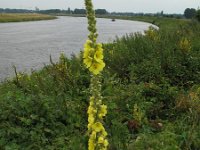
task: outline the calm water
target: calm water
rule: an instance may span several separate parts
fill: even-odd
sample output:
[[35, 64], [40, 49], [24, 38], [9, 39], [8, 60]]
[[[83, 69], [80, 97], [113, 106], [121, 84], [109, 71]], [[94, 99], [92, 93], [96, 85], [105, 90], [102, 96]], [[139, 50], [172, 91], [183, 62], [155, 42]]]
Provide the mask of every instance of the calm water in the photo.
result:
[[[82, 47], [84, 43], [87, 38], [88, 31], [87, 30], [87, 22], [86, 18], [72, 17], [60, 17], [56, 20], [44, 21], [29, 22], [13, 23], [4, 23], [0, 24], [0, 80], [13, 76], [14, 72], [12, 66], [15, 65], [18, 71], [28, 72], [31, 68], [33, 69], [37, 69], [49, 63], [49, 56], [51, 55], [54, 61], [58, 60], [60, 52], [64, 52], [65, 54], [69, 56], [73, 53], [78, 54]], [[116, 36], [120, 37], [128, 33], [138, 32], [142, 32], [148, 28], [151, 24], [140, 22], [120, 20], [113, 22], [109, 19], [97, 19], [97, 25], [99, 36], [99, 42], [110, 42], [114, 40]]]

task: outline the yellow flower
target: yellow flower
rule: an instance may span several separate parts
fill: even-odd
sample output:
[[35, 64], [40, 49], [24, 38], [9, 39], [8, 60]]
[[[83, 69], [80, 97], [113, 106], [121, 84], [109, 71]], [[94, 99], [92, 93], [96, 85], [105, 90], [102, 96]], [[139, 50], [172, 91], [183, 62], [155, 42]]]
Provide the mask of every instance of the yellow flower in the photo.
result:
[[101, 50], [97, 50], [94, 55], [94, 59], [98, 62], [102, 61], [103, 57], [103, 51]]
[[96, 114], [97, 110], [91, 105], [90, 105], [87, 112], [89, 114]]
[[102, 44], [98, 43], [99, 44], [96, 44], [95, 50], [92, 46], [91, 48], [92, 45], [92, 41], [91, 40], [87, 40], [84, 46], [84, 51], [83, 56], [84, 60], [83, 61], [87, 68], [89, 68], [90, 72], [91, 72], [96, 75], [99, 74], [100, 70], [101, 72], [105, 66], [105, 63], [103, 61], [103, 56], [104, 58], [103, 53]]
[[98, 143], [100, 144], [104, 143], [104, 137], [102, 136], [101, 135], [98, 139]]
[[90, 136], [91, 139], [95, 140], [96, 138], [96, 132], [94, 130]]
[[89, 122], [87, 126], [88, 130], [92, 129], [92, 125], [94, 125], [90, 123]]
[[98, 113], [99, 118], [100, 118], [104, 117], [107, 113], [107, 106], [105, 105], [101, 105], [100, 108], [99, 115]]
[[91, 57], [88, 57], [83, 60], [83, 61], [87, 68], [91, 67], [93, 60]]
[[90, 49], [84, 49], [83, 58], [85, 58], [89, 57], [90, 51]]
[[90, 99], [90, 105], [93, 105], [94, 103], [94, 99], [95, 101], [94, 96], [91, 96]]
[[88, 47], [89, 48], [84, 48], [83, 58], [92, 57], [93, 57], [95, 49], [94, 51], [94, 48]]
[[93, 115], [91, 113], [88, 117], [88, 122], [92, 124], [93, 124], [95, 119]]
[[92, 49], [91, 48], [92, 41], [89, 40], [88, 39], [84, 45], [84, 50], [88, 49], [86, 50], [88, 50]]
[[104, 144], [105, 147], [109, 146], [107, 145], [109, 144], [107, 139], [105, 139], [103, 144]]
[[102, 124], [103, 123], [97, 122], [95, 124], [94, 123], [92, 127], [95, 132], [99, 132], [105, 130]]
[[104, 130], [103, 129], [102, 134], [105, 138], [107, 136], [107, 132]]
[[95, 144], [93, 139], [89, 139], [88, 144], [88, 149], [91, 150], [95, 150]]
[[101, 60], [100, 62], [96, 62], [92, 63], [91, 67], [89, 68], [90, 72], [91, 72], [96, 75], [100, 73], [103, 69], [105, 67], [105, 63]]
[[94, 103], [92, 99], [91, 98], [89, 103], [91, 107], [92, 105], [93, 107]]

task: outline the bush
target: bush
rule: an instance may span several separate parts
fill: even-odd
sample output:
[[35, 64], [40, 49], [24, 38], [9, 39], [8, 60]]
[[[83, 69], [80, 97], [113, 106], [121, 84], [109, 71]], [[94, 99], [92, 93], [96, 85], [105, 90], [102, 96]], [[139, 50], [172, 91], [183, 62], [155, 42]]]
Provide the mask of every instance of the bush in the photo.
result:
[[86, 111], [87, 103], [86, 99], [87, 91], [85, 90], [88, 85], [88, 75], [83, 72], [79, 72], [82, 70], [78, 59], [72, 57], [71, 61], [67, 59], [63, 60], [61, 59], [59, 63], [54, 64], [51, 66], [46, 66], [41, 72], [33, 72], [31, 76], [24, 74], [18, 74], [16, 79], [5, 84], [1, 85], [0, 99], [0, 116], [1, 120], [0, 127], [0, 145], [1, 149], [23, 149], [53, 149], [57, 148], [62, 149], [80, 149], [78, 148], [87, 149], [85, 142], [86, 137], [82, 137], [78, 140], [75, 135], [85, 133], [87, 121]]

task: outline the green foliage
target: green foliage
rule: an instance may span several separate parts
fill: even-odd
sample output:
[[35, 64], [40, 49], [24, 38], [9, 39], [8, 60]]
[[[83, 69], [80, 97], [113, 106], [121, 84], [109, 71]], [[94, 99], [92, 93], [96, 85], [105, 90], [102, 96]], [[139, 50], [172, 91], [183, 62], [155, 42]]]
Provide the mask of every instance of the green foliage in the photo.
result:
[[46, 67], [39, 72], [33, 72], [30, 76], [23, 74], [18, 75], [17, 79], [1, 85], [0, 100], [1, 98], [0, 105], [1, 105], [0, 114], [1, 121], [0, 126], [0, 147], [2, 148], [7, 147], [7, 149], [12, 149], [16, 146], [16, 149], [56, 149], [54, 148], [63, 149], [79, 149], [81, 146], [83, 150], [85, 146], [84, 144], [85, 138], [84, 136], [78, 140], [83, 142], [78, 142], [76, 135], [79, 134], [84, 134], [86, 130], [87, 118], [86, 113], [85, 115], [87, 105], [86, 96], [87, 91], [85, 90], [88, 82], [89, 77], [82, 68], [80, 60], [74, 57], [71, 60], [67, 59], [60, 59], [60, 62]]
[[159, 32], [155, 30], [152, 34], [144, 36], [136, 34], [134, 35], [126, 36], [119, 40], [117, 40], [112, 44], [105, 45], [106, 53], [106, 62], [110, 71], [117, 74], [121, 79], [126, 80], [137, 82], [148, 82], [152, 81], [157, 83], [162, 82], [163, 77], [173, 85], [177, 85], [183, 87], [190, 87], [192, 84], [200, 82], [199, 67], [200, 67], [199, 63], [200, 59], [199, 51], [199, 47], [198, 43], [193, 43], [192, 40], [189, 44], [192, 50], [188, 49], [188, 51], [186, 54], [180, 47], [180, 42], [183, 36], [183, 35], [189, 39], [196, 39], [194, 32], [199, 31], [199, 25], [194, 25], [188, 29], [189, 25], [187, 24], [181, 26], [173, 31], [165, 29], [160, 30]]
[[[187, 149], [198, 150], [200, 146], [200, 130], [199, 121], [200, 112], [199, 108], [200, 92], [200, 42], [200, 27], [199, 23], [191, 21], [184, 21], [164, 18], [159, 20], [153, 17], [149, 21], [155, 20], [160, 26], [159, 31], [151, 28], [147, 31], [145, 35], [138, 34], [125, 36], [121, 39], [117, 39], [112, 43], [104, 44], [105, 54], [106, 68], [102, 75], [102, 90], [103, 100], [108, 107], [108, 113], [105, 119], [105, 126], [108, 136], [110, 146], [109, 150], [144, 150], [148, 149], [157, 150], [161, 149], [172, 150]], [[18, 150], [29, 149], [33, 150], [44, 149], [50, 150], [55, 149], [86, 150], [88, 138], [87, 129], [87, 109], [88, 105], [90, 74], [82, 65], [82, 57], [78, 57], [74, 56], [68, 60], [62, 53], [59, 62], [55, 63], [51, 61], [51, 65], [45, 66], [41, 71], [35, 71], [30, 74], [18, 73], [13, 80], [4, 82], [0, 86], [0, 149], [4, 150]]]
[[178, 138], [178, 136], [174, 133], [168, 129], [169, 130], [165, 130], [159, 133], [151, 134], [147, 133], [139, 135], [138, 136], [134, 142], [130, 144], [128, 150], [144, 150], [149, 149], [158, 150], [162, 149], [163, 150], [180, 150], [179, 144], [177, 140]]
[[200, 22], [200, 9], [196, 11], [196, 17], [199, 22]]

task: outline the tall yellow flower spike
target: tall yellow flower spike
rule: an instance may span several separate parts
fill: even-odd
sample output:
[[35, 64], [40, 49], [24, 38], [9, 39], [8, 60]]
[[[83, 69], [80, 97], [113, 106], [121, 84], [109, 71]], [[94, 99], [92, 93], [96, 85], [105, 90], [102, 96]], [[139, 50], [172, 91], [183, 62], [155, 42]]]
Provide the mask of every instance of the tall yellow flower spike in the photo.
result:
[[109, 144], [107, 138], [107, 133], [103, 125], [103, 118], [107, 113], [107, 106], [102, 103], [101, 88], [101, 78], [100, 74], [103, 69], [105, 66], [103, 59], [104, 58], [102, 44], [96, 42], [96, 40], [98, 36], [96, 26], [95, 12], [93, 8], [92, 0], [85, 0], [86, 12], [87, 10], [88, 28], [89, 32], [88, 39], [84, 45], [83, 62], [87, 69], [88, 68], [91, 73], [92, 77], [91, 76], [90, 91], [91, 94], [90, 101], [87, 113], [88, 113], [88, 131], [89, 135], [88, 146], [88, 150], [107, 150], [107, 148]]

